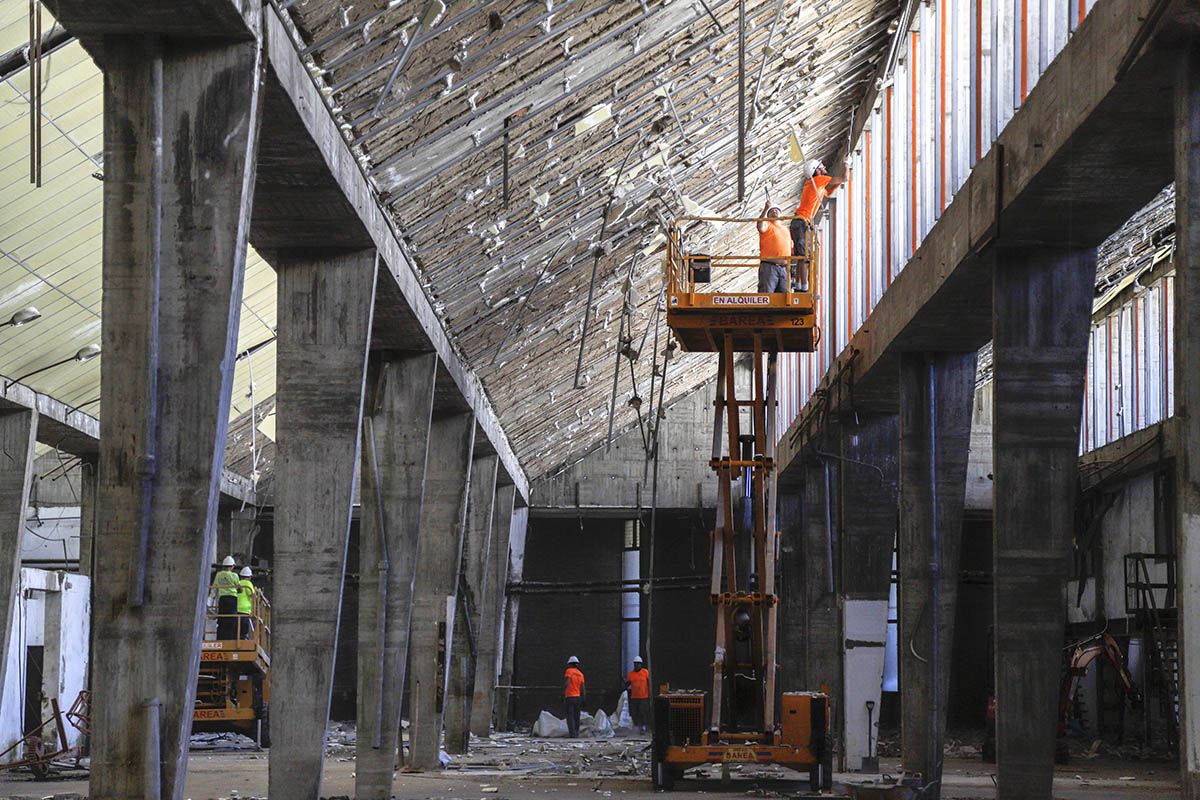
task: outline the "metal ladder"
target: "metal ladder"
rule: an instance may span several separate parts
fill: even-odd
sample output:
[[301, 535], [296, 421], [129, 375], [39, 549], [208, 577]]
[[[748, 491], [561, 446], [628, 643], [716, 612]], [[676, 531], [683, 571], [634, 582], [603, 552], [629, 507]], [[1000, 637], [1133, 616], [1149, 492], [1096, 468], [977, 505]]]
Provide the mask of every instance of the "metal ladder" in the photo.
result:
[[[1162, 718], [1167, 721], [1167, 746], [1177, 751], [1179, 740], [1179, 658], [1176, 601], [1176, 583], [1175, 560], [1173, 554], [1132, 553], [1125, 555], [1126, 613], [1135, 614], [1142, 620], [1143, 630], [1149, 640], [1147, 644], [1152, 669], [1156, 679]], [[1160, 563], [1166, 566], [1166, 580], [1156, 581], [1150, 575], [1149, 563]], [[1164, 602], [1160, 608], [1156, 590], [1165, 590]]]

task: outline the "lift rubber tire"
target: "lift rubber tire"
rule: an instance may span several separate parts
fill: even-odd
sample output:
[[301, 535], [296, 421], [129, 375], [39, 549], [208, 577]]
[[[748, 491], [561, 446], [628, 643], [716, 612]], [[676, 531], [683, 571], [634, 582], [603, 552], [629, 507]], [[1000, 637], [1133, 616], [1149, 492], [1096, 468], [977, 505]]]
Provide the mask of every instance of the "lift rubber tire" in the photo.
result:
[[676, 771], [668, 764], [657, 759], [652, 762], [652, 783], [654, 789], [662, 791], [673, 791], [676, 778]]
[[269, 707], [264, 703], [260, 720], [260, 747], [268, 750], [271, 746]]

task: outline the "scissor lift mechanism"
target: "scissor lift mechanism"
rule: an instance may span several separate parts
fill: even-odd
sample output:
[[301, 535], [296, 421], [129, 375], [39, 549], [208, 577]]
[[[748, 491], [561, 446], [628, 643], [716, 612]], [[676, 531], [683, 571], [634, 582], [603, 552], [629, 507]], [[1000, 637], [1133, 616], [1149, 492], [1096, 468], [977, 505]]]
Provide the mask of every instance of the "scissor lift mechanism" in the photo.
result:
[[[712, 268], [758, 268], [758, 257], [689, 254], [682, 241], [682, 227], [692, 221], [756, 222], [752, 220], [684, 218], [677, 222], [668, 241], [667, 320], [684, 350], [719, 353], [711, 464], [720, 484], [713, 536], [710, 599], [717, 615], [711, 691], [664, 691], [655, 698], [654, 785], [669, 789], [687, 768], [708, 763], [774, 763], [808, 772], [813, 788], [829, 786], [831, 773], [828, 697], [816, 692], [780, 692], [776, 686], [779, 534], [776, 524], [775, 419], [778, 351], [813, 352], [820, 335], [815, 323], [816, 270], [810, 270], [810, 290], [768, 294], [727, 292], [709, 289]], [[739, 398], [733, 362], [739, 352], [751, 353], [753, 368], [751, 397]], [[814, 264], [818, 250], [815, 236], [806, 249]], [[749, 431], [742, 433], [742, 410], [748, 411]]]

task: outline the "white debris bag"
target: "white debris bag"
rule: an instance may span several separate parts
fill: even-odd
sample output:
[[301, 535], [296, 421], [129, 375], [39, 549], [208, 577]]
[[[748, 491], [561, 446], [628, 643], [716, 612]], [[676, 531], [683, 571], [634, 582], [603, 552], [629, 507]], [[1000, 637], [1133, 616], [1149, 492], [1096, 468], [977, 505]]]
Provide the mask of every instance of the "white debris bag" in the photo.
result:
[[547, 711], [543, 710], [540, 714], [538, 719], [534, 724], [532, 732], [534, 736], [544, 738], [565, 738], [568, 734], [568, 728], [565, 720], [556, 717]]
[[615, 711], [610, 719], [616, 732], [633, 731], [634, 725], [629, 709], [629, 699], [627, 691], [623, 691], [620, 697]]
[[599, 738], [612, 738], [615, 734], [614, 729], [606, 712], [601, 709], [597, 711], [596, 715], [589, 723], [586, 729], [580, 731], [592, 737]]

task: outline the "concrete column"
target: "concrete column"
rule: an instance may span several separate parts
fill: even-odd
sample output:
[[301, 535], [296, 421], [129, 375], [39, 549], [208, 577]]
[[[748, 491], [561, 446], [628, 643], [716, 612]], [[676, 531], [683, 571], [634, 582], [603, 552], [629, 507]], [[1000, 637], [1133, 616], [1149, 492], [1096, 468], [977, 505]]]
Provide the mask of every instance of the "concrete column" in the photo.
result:
[[[806, 630], [804, 622], [807, 596], [804, 570], [803, 547], [805, 496], [803, 483], [789, 474], [779, 477], [777, 503], [780, 537], [780, 551], [778, 568], [779, 592], [779, 609], [777, 627], [777, 684], [782, 692], [807, 690], [804, 665]], [[797, 467], [796, 472], [804, 471]]]
[[80, 466], [80, 523], [79, 568], [80, 574], [93, 575], [94, 544], [97, 519], [96, 499], [98, 472], [94, 461], [83, 460]]
[[314, 800], [319, 796], [352, 505], [358, 465], [367, 351], [370, 342], [378, 257], [374, 251], [304, 251], [280, 253], [276, 261], [278, 276], [278, 315], [273, 601], [272, 742], [269, 777], [270, 796]]
[[96, 800], [183, 797], [206, 595], [228, 421], [260, 113], [260, 55], [258, 42], [208, 39], [169, 43], [157, 36], [107, 36], [104, 55], [104, 229], [101, 392], [105, 430], [100, 442], [97, 536], [104, 544], [94, 550], [94, 685], [101, 690], [93, 707], [90, 796]]
[[[909, 773], [921, 773], [926, 784], [940, 780], [961, 551], [965, 490], [977, 359], [974, 353], [907, 353], [902, 356], [899, 373], [900, 441], [900, 481], [898, 625], [903, 769]], [[940, 783], [933, 783], [926, 795], [934, 800], [940, 797]]]
[[476, 422], [470, 412], [435, 416], [431, 426], [416, 578], [414, 588], [409, 677], [410, 703], [410, 764], [416, 769], [432, 769], [438, 767], [448, 673], [446, 668], [453, 646], [457, 588], [464, 534]]
[[32, 410], [20, 410], [0, 413], [0, 687], [5, 685], [8, 660], [8, 643], [20, 580], [21, 551], [32, 479], [37, 428], [37, 412]]
[[481, 738], [489, 737], [491, 729], [495, 686], [501, 667], [499, 643], [502, 631], [503, 609], [509, 558], [509, 540], [513, 516], [516, 487], [511, 484], [496, 487], [492, 523], [492, 536], [486, 569], [487, 574], [480, 609], [480, 627], [476, 637], [477, 653], [470, 721], [470, 732]]
[[1176, 228], [1174, 320], [1174, 399], [1180, 440], [1175, 466], [1176, 543], [1179, 617], [1180, 686], [1181, 712], [1179, 746], [1184, 798], [1200, 798], [1200, 635], [1194, 634], [1200, 614], [1200, 380], [1200, 265], [1200, 143], [1200, 51], [1194, 44], [1180, 57], [1177, 77], [1175, 135], [1175, 200]]
[[999, 251], [994, 270], [994, 559], [998, 786], [999, 800], [1050, 800], [1065, 619], [1064, 594], [1071, 563], [1078, 452], [1087, 344], [1095, 276], [1095, 250], [1028, 249]]
[[474, 459], [472, 466], [469, 491], [467, 523], [464, 538], [457, 595], [457, 611], [444, 718], [446, 751], [452, 754], [465, 754], [469, 747], [469, 727], [477, 666], [478, 638], [481, 622], [481, 600], [486, 587], [486, 567], [491, 545], [493, 514], [499, 458], [493, 455]]
[[512, 706], [511, 689], [514, 672], [514, 660], [517, 626], [519, 621], [520, 595], [508, 595], [507, 584], [521, 582], [523, 574], [525, 546], [528, 523], [528, 507], [518, 507], [513, 509], [509, 543], [508, 575], [504, 590], [505, 596], [503, 626], [501, 633], [502, 650], [499, 682], [494, 701], [496, 730], [508, 730], [511, 723], [510, 713]]
[[897, 531], [898, 421], [895, 415], [854, 415], [843, 418], [840, 434], [840, 515], [843, 531], [840, 563], [842, 619], [842, 671], [845, 689], [840, 711], [843, 726], [842, 761], [845, 769], [862, 770], [862, 760], [874, 754], [884, 668], [892, 556]]
[[356, 795], [363, 800], [385, 800], [390, 797], [399, 741], [400, 721], [407, 666], [412, 605], [437, 360], [434, 353], [374, 364], [364, 415], [361, 494], [358, 665], [358, 732], [356, 746]]
[[844, 727], [843, 652], [840, 586], [838, 580], [839, 553], [837, 508], [838, 472], [836, 459], [825, 457], [797, 461], [793, 471], [799, 474], [780, 477], [778, 507], [780, 534], [780, 608], [778, 618], [777, 685], [781, 691], [823, 691], [830, 697], [832, 714], [830, 733], [835, 752], [835, 768], [839, 766], [846, 752], [841, 745]]

